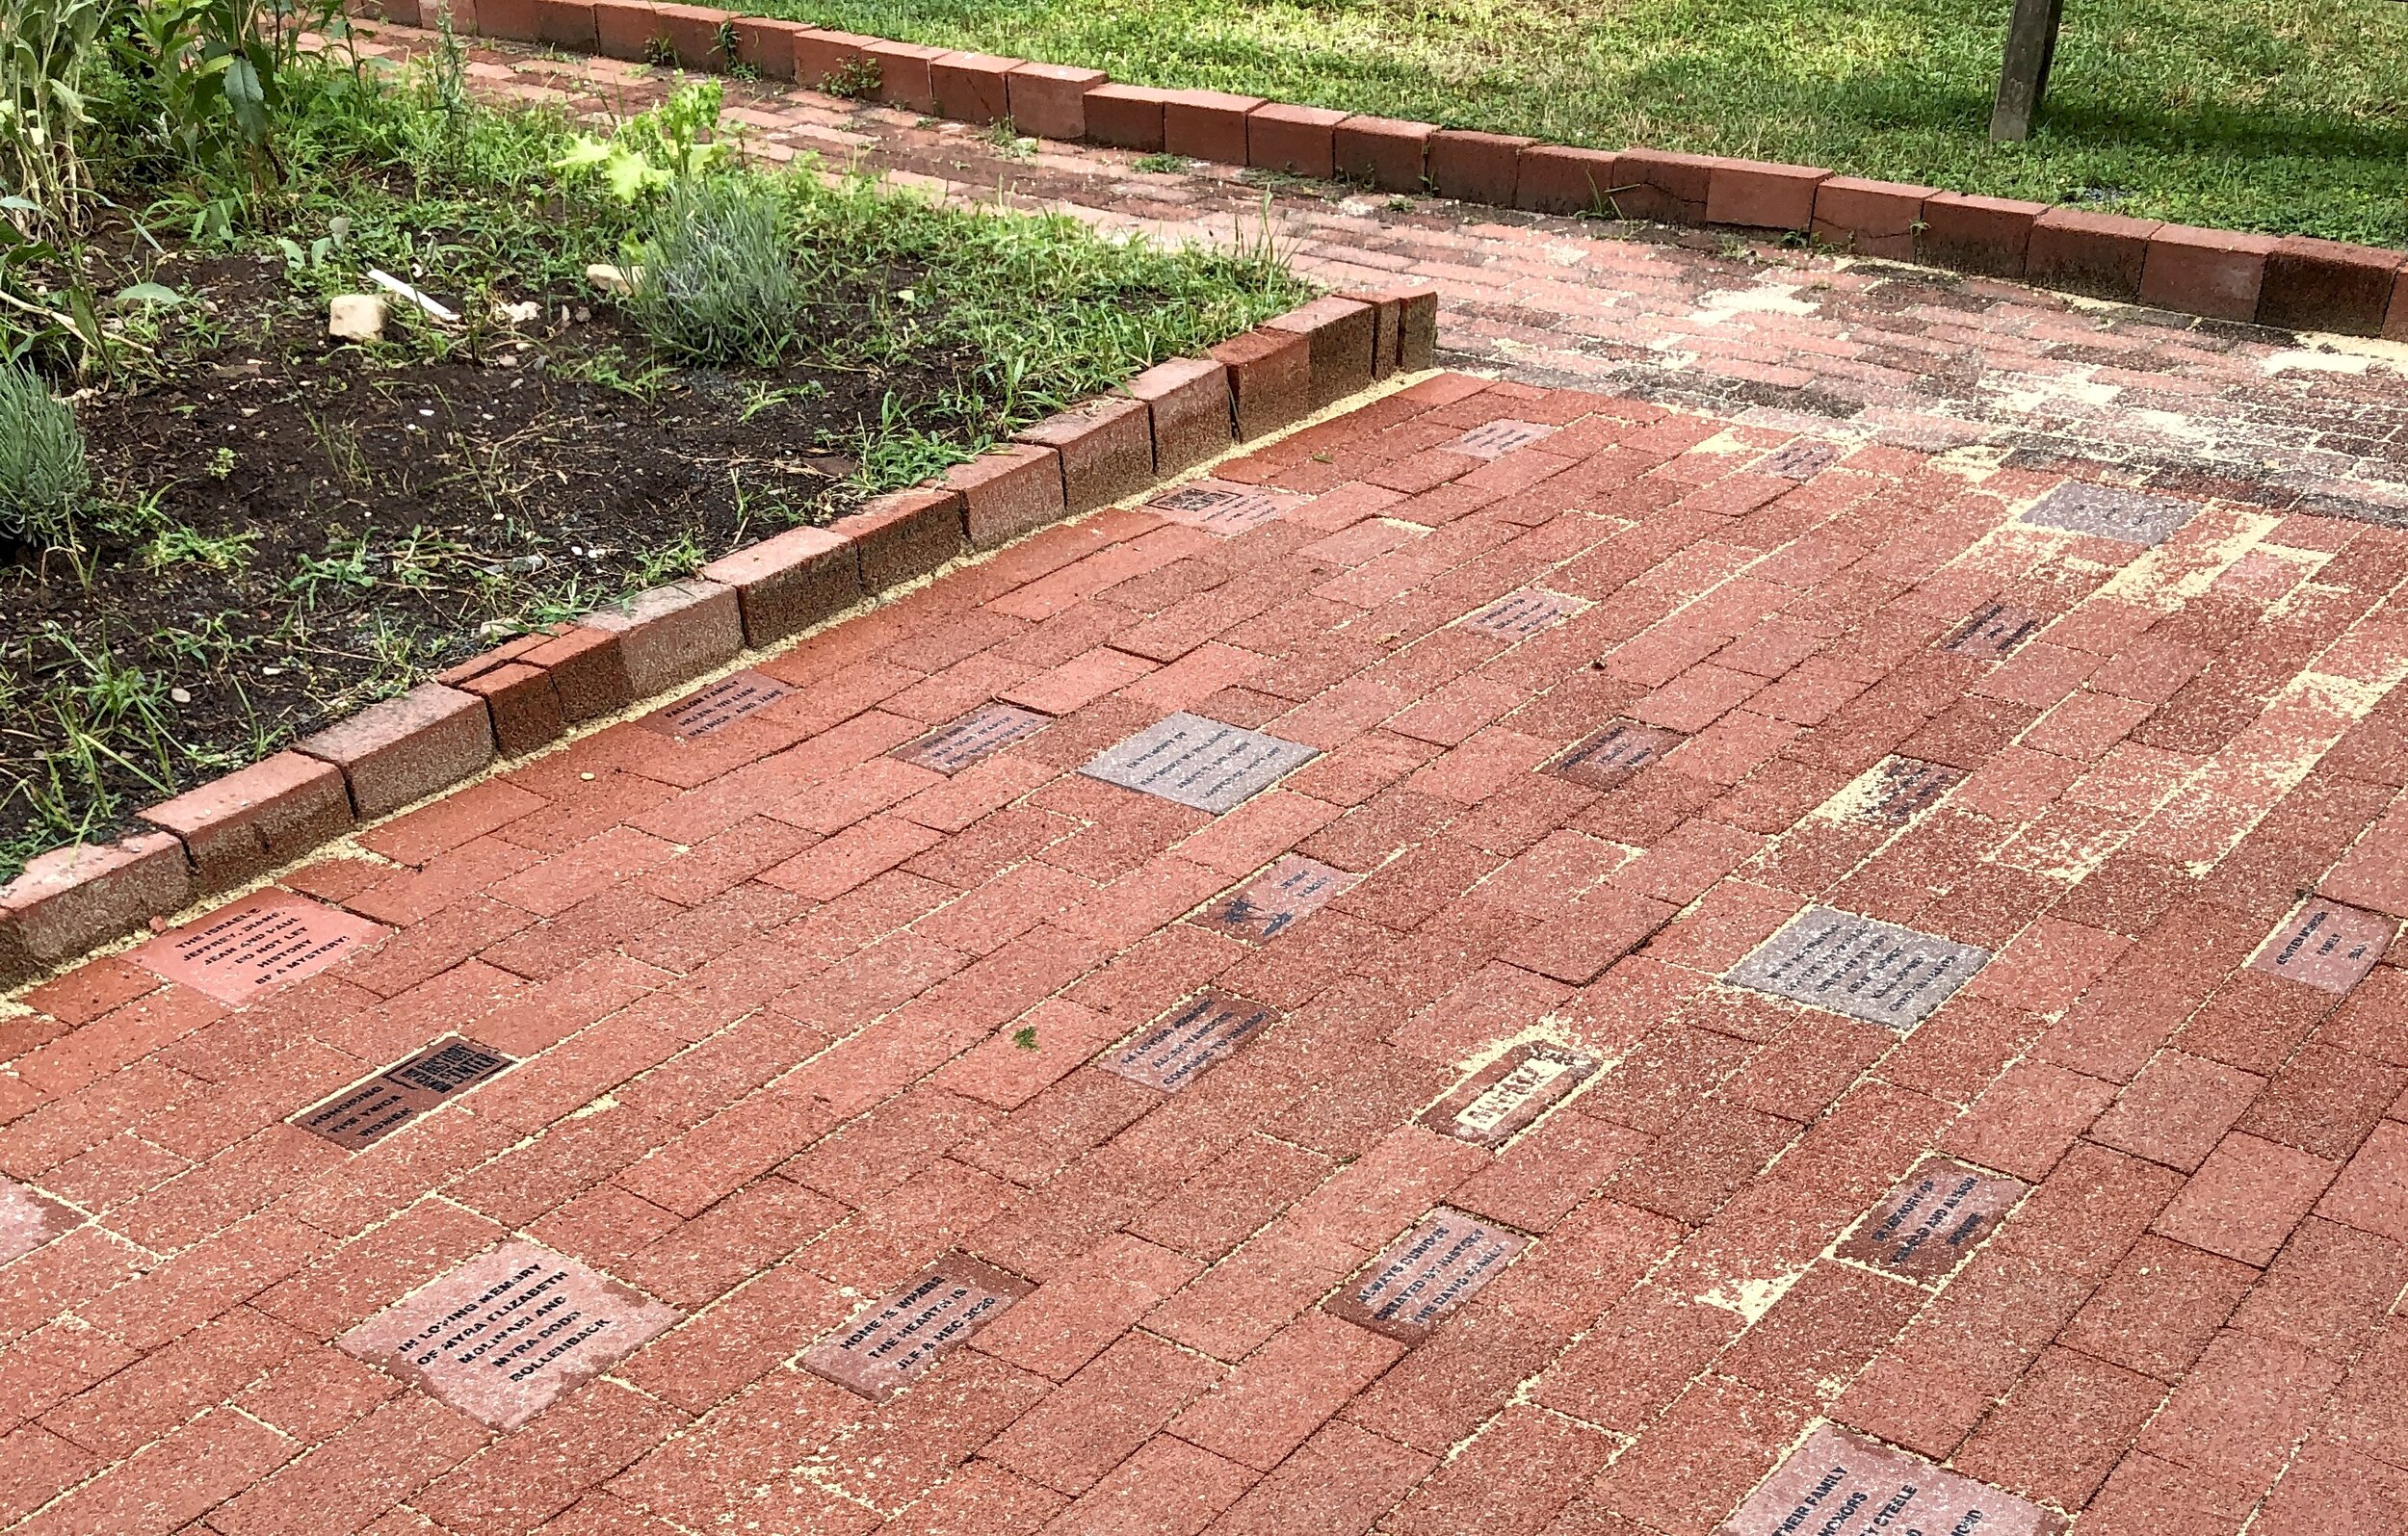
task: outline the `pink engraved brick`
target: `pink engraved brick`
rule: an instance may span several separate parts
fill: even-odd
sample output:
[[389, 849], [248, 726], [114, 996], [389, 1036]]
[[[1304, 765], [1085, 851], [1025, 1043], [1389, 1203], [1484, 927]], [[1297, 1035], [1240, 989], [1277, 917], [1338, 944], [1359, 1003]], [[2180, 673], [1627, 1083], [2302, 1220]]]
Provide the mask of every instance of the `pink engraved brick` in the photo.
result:
[[353, 1330], [338, 1341], [343, 1351], [417, 1385], [438, 1400], [498, 1430], [514, 1429], [678, 1320], [679, 1313], [562, 1255], [524, 1239], [511, 1241], [458, 1267]]
[[378, 943], [389, 930], [380, 924], [272, 886], [181, 927], [165, 932], [133, 950], [129, 958], [170, 980], [183, 983], [222, 1002], [239, 1005], [262, 992], [317, 974], [354, 950]]

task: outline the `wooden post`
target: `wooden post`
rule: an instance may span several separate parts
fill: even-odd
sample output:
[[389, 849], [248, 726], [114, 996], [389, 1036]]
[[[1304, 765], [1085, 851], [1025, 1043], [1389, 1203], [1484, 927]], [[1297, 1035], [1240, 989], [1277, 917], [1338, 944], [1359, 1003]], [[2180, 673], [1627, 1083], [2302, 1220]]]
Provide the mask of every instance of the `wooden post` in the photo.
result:
[[2060, 25], [2063, 0], [2015, 0], [1989, 135], [1996, 142], [2026, 141], [2044, 95]]

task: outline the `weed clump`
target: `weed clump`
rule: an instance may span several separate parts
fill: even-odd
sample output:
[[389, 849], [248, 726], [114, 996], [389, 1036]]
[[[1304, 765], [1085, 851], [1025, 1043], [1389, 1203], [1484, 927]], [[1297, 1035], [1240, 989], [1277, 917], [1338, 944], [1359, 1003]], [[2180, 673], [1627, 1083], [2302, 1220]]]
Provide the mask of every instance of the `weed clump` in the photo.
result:
[[0, 540], [50, 545], [66, 537], [69, 521], [89, 483], [83, 436], [68, 406], [53, 397], [40, 377], [14, 362], [0, 362]]
[[657, 346], [667, 351], [700, 361], [771, 366], [796, 342], [806, 301], [804, 287], [789, 261], [782, 199], [776, 187], [757, 178], [713, 177], [681, 182], [665, 201], [641, 256], [628, 306]]

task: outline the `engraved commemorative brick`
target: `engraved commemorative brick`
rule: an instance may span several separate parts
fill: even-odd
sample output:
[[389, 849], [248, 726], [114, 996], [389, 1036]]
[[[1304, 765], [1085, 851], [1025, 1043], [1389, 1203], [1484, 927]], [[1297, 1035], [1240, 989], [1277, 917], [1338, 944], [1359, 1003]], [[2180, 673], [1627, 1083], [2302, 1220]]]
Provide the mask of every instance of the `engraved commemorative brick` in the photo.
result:
[[889, 751], [888, 756], [951, 776], [1017, 742], [1036, 734], [1050, 722], [1047, 716], [1020, 707], [992, 701]]
[[638, 723], [661, 733], [685, 738], [705, 737], [793, 693], [791, 687], [758, 672], [747, 670], [733, 674], [682, 700], [642, 717]]
[[1352, 1278], [1323, 1307], [1331, 1314], [1410, 1344], [1426, 1338], [1436, 1325], [1484, 1287], [1531, 1243], [1528, 1237], [1442, 1206]]
[[2042, 626], [2039, 614], [2027, 608], [1993, 603], [1975, 612], [1943, 642], [1945, 650], [1981, 660], [2003, 660]]
[[1960, 769], [1906, 757], [1891, 757], [1878, 765], [1871, 793], [1862, 806], [1866, 819], [1889, 826], [1902, 826], [1934, 804], [1965, 776]]
[[1603, 791], [1618, 788], [1647, 766], [1661, 759], [1687, 739], [1682, 734], [1661, 727], [1614, 719], [1584, 739], [1543, 767], [1545, 771], [1584, 787]]
[[2147, 546], [2157, 546], [2186, 525], [2197, 509], [2193, 503], [2081, 481], [2068, 481], [2044, 495], [2022, 515], [2021, 522]]
[[1305, 920], [1362, 878], [1299, 855], [1291, 854], [1274, 863], [1242, 887], [1217, 899], [1195, 920], [1199, 924], [1243, 940], [1266, 942]]
[[451, 1036], [361, 1084], [349, 1088], [295, 1118], [293, 1124], [353, 1152], [368, 1147], [463, 1090], [493, 1076], [513, 1063], [512, 1058], [479, 1042]]
[[2346, 995], [2362, 981], [2387, 950], [2396, 932], [2395, 920], [2317, 897], [2299, 906], [2254, 955], [2250, 967], [2330, 992]]
[[1927, 1158], [1865, 1217], [1837, 1249], [1837, 1255], [1920, 1282], [1945, 1276], [1977, 1246], [2025, 1194], [2028, 1186], [2017, 1179], [1983, 1172], [1944, 1157]]
[[1108, 1070], [1168, 1094], [1178, 1093], [1279, 1018], [1276, 1009], [1209, 987], [1145, 1027], [1129, 1043], [1101, 1063]]
[[71, 1209], [7, 1179], [0, 1179], [0, 1266], [9, 1263], [40, 1247], [81, 1223], [82, 1218]]
[[377, 943], [389, 931], [384, 925], [271, 886], [179, 928], [168, 930], [131, 951], [130, 958], [167, 979], [186, 984], [221, 1002], [239, 1005], [261, 993], [322, 972], [353, 950]]
[[500, 1431], [515, 1428], [580, 1384], [604, 1371], [677, 1320], [680, 1314], [570, 1259], [530, 1241], [512, 1240], [421, 1289], [339, 1339], [343, 1351], [418, 1386], [448, 1405]]
[[1809, 479], [1838, 459], [1842, 452], [1838, 445], [1822, 439], [1797, 438], [1767, 455], [1749, 467], [1753, 473], [1802, 482]]
[[1312, 747], [1180, 711], [1101, 754], [1081, 768], [1086, 775], [1216, 814], [1231, 810], [1320, 754]]
[[1989, 951], [1887, 923], [1818, 905], [1807, 909], [1727, 973], [1723, 980], [1902, 1030], [1923, 1019], [1949, 998], [1989, 959]]
[[1483, 424], [1440, 446], [1445, 451], [1491, 460], [1553, 435], [1557, 428], [1512, 419], [1500, 419]]
[[1521, 640], [1550, 628], [1589, 606], [1584, 600], [1536, 588], [1528, 588], [1498, 598], [1464, 618], [1464, 627], [1506, 640]]
[[1716, 1531], [1716, 1536], [2056, 1536], [2068, 1526], [2065, 1517], [1908, 1453], [1827, 1424], [1818, 1427]]
[[1162, 492], [1141, 505], [1170, 520], [1224, 535], [1238, 534], [1271, 520], [1305, 500], [1298, 495], [1264, 491], [1252, 486], [1207, 479]]
[[955, 1254], [946, 1257], [891, 1294], [870, 1305], [802, 1356], [801, 1364], [815, 1374], [864, 1396], [883, 1403], [930, 1370], [940, 1359], [1034, 1288], [1029, 1282], [966, 1256]]
[[1544, 1041], [1516, 1045], [1422, 1114], [1421, 1123], [1434, 1131], [1486, 1148], [1501, 1145], [1537, 1121], [1547, 1110], [1565, 1100], [1600, 1068], [1598, 1057]]

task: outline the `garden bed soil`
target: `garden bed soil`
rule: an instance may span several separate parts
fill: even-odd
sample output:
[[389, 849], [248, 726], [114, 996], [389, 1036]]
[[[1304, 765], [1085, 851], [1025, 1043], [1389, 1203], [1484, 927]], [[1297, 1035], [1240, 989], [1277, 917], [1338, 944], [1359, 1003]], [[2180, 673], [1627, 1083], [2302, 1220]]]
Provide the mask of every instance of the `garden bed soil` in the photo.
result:
[[[493, 326], [437, 359], [405, 347], [343, 348], [327, 340], [323, 304], [297, 294], [276, 266], [243, 257], [182, 265], [175, 286], [213, 305], [216, 340], [149, 387], [77, 400], [99, 499], [151, 502], [146, 515], [87, 517], [88, 586], [65, 558], [18, 550], [0, 572], [0, 675], [15, 696], [0, 733], [0, 765], [14, 788], [0, 812], [0, 878], [39, 847], [65, 840], [26, 791], [53, 783], [44, 755], [74, 751], [70, 718], [102, 742], [95, 778], [115, 804], [71, 787], [54, 799], [94, 842], [135, 827], [133, 812], [315, 729], [537, 620], [581, 612], [800, 522], [825, 523], [859, 498], [844, 450], [891, 392], [906, 404], [935, 399], [956, 380], [944, 360], [922, 360], [908, 373], [796, 365], [772, 372], [673, 369], [634, 394], [599, 378], [653, 367], [646, 345], [589, 294], [542, 295], [542, 321]], [[164, 566], [153, 559], [159, 530], [191, 552]], [[814, 321], [847, 324], [841, 299]]]

